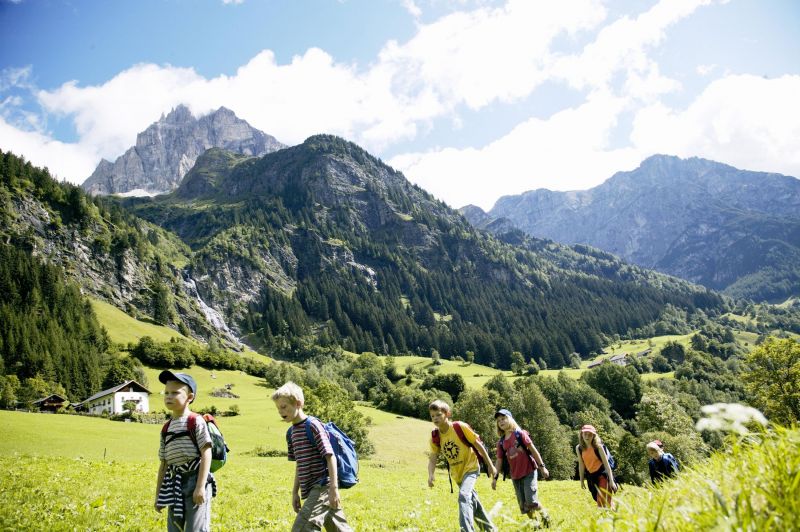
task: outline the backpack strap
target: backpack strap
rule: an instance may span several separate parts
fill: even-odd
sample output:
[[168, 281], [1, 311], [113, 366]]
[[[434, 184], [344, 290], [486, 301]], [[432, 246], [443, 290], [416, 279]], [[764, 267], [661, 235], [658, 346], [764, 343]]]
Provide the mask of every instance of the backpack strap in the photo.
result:
[[[463, 443], [467, 446], [472, 449], [476, 456], [478, 461], [479, 467], [479, 474], [480, 472], [480, 465], [484, 465], [485, 473], [486, 471], [487, 476], [490, 476], [489, 469], [485, 463], [481, 455], [474, 444], [468, 440], [461, 426], [461, 422], [455, 421], [451, 424], [455, 430], [456, 434]], [[480, 441], [480, 437], [476, 435], [479, 441]]]
[[187, 427], [189, 434], [189, 436], [194, 444], [199, 454], [201, 454], [196, 437], [197, 418], [202, 416], [199, 414], [192, 412], [189, 416], [187, 423]]
[[169, 442], [179, 437], [189, 436], [195, 447], [199, 455], [201, 454], [196, 437], [195, 431], [197, 426], [197, 418], [202, 416], [196, 413], [192, 412], [188, 415], [187, 426], [187, 430], [173, 433], [169, 433], [168, 429], [171, 423], [172, 419], [170, 419], [162, 426], [161, 433], [161, 437], [166, 446], [167, 440], [167, 436], [171, 435]]
[[[440, 447], [441, 443], [441, 439], [440, 432], [438, 428], [434, 428], [432, 431], [431, 436], [432, 441], [435, 445]], [[448, 474], [448, 478], [450, 486], [451, 494], [455, 491], [453, 491], [452, 479], [450, 471], [449, 463], [445, 457], [445, 463]]]
[[[312, 416], [307, 416], [304, 422], [306, 436], [309, 442], [312, 447], [316, 448], [315, 440], [311, 428]], [[312, 418], [315, 419], [317, 418]]]

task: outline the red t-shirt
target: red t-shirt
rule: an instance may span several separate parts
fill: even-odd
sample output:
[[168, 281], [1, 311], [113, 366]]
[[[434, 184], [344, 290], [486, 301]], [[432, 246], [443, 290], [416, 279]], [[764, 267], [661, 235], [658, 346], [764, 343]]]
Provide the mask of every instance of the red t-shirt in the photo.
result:
[[[502, 459], [504, 448], [506, 457], [509, 462], [511, 478], [515, 480], [523, 478], [534, 471], [533, 457], [527, 454], [526, 449], [519, 447], [516, 435], [512, 432], [509, 436], [505, 437], [502, 441], [503, 450], [500, 446], [501, 444], [499, 441], [496, 450], [496, 455], [498, 459]], [[527, 431], [520, 430], [522, 443], [526, 447], [532, 444], [532, 442]]]

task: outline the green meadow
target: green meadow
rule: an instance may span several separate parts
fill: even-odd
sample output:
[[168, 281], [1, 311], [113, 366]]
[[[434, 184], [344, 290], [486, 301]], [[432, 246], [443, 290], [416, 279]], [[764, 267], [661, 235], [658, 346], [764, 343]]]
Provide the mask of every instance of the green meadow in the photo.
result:
[[158, 342], [166, 342], [173, 338], [188, 339], [173, 329], [163, 326], [138, 320], [130, 316], [121, 310], [108, 303], [95, 299], [90, 299], [94, 311], [101, 325], [106, 328], [112, 342], [125, 345], [131, 342], [136, 343], [142, 336], [149, 336]]
[[[154, 490], [160, 425], [117, 422], [91, 417], [0, 411], [0, 421], [7, 430], [0, 452], [5, 463], [14, 465], [0, 471], [0, 530], [156, 530], [165, 528], [165, 518], [153, 509]], [[265, 387], [260, 380], [237, 372], [204, 370], [196, 367], [191, 368], [201, 390], [196, 402], [199, 407], [214, 405], [221, 410], [237, 403], [241, 415], [217, 418], [232, 452], [229, 463], [217, 474], [219, 493], [213, 504], [214, 526], [220, 530], [289, 530], [293, 517], [289, 500], [294, 468], [284, 457], [258, 457], [255, 449], [285, 451], [285, 425], [277, 415], [269, 395], [273, 391]], [[361, 460], [360, 484], [342, 493], [346, 515], [357, 530], [457, 530], [456, 494], [450, 494], [446, 471], [439, 471], [434, 489], [427, 488], [426, 463], [431, 423], [383, 412], [366, 406], [357, 407], [371, 419], [370, 437], [377, 451], [369, 460]], [[575, 481], [542, 482], [541, 497], [558, 528], [575, 529], [587, 517], [597, 514], [586, 491], [582, 492]], [[511, 482], [501, 483], [494, 493], [486, 476], [479, 481], [478, 490], [485, 505], [492, 508], [502, 529], [516, 530], [526, 522], [518, 517]], [[159, 409], [161, 398], [157, 370], [148, 370], [152, 409]], [[240, 399], [223, 399], [209, 396], [210, 389], [230, 383]]]
[[[0, 473], [0, 530], [164, 530], [166, 516], [155, 511], [153, 505], [160, 425], [117, 422], [91, 417], [0, 411], [0, 422], [5, 428], [0, 454], [6, 466]], [[540, 481], [540, 500], [550, 513], [553, 530], [794, 530], [790, 516], [797, 516], [800, 497], [799, 432], [790, 431], [756, 446], [739, 443], [659, 489], [622, 486], [616, 513], [597, 509], [577, 481]], [[217, 417], [232, 453], [227, 466], [217, 473], [219, 492], [213, 504], [213, 525], [218, 530], [289, 530], [294, 516], [290, 504], [294, 465], [284, 457], [286, 424], [281, 422], [269, 397], [272, 391], [261, 379], [236, 371], [209, 370], [196, 366], [190, 369], [200, 388], [195, 406], [202, 409], [213, 405], [222, 413], [236, 405], [241, 415]], [[369, 434], [377, 452], [361, 462], [360, 484], [342, 492], [345, 513], [356, 530], [458, 530], [456, 494], [451, 495], [445, 470], [438, 471], [436, 485], [428, 489], [426, 467], [431, 423], [359, 405], [358, 409], [369, 418]], [[146, 334], [161, 342], [180, 335], [173, 330], [136, 320], [103, 303], [93, 302], [98, 317], [116, 343], [134, 342]], [[538, 523], [518, 514], [511, 482], [501, 482], [493, 492], [485, 475], [476, 485], [484, 505], [489, 507], [500, 530], [534, 529]], [[437, 372], [461, 374], [469, 387], [479, 387], [498, 373], [515, 379], [511, 372], [444, 359]], [[617, 344], [604, 357], [623, 352], [635, 353], [651, 347], [656, 351], [671, 339], [688, 345], [690, 334]], [[151, 410], [163, 409], [158, 369], [147, 368]], [[393, 357], [401, 372], [409, 365], [427, 371], [432, 361], [424, 357]], [[210, 391], [228, 385], [239, 398], [212, 397]], [[583, 361], [581, 369], [563, 370], [577, 379], [590, 361]], [[671, 378], [673, 374], [645, 374], [644, 379]], [[544, 370], [543, 375], [556, 375], [556, 370]]]
[[[160, 425], [117, 422], [91, 417], [0, 411], [0, 422], [5, 428], [0, 454], [6, 467], [0, 470], [0, 530], [164, 530], [166, 518], [153, 509]], [[551, 515], [553, 530], [796, 530], [800, 507], [800, 433], [796, 430], [758, 437], [754, 446], [743, 440], [658, 489], [622, 486], [616, 513], [597, 509], [577, 481], [540, 481], [540, 499]], [[200, 386], [198, 406], [216, 405], [221, 410], [237, 403], [242, 415], [218, 418], [232, 452], [228, 463], [217, 475], [219, 493], [213, 504], [213, 519], [216, 530], [288, 530], [294, 517], [289, 502], [294, 466], [283, 457], [258, 457], [255, 449], [285, 451], [285, 424], [280, 421], [269, 398], [271, 391], [259, 379], [236, 372], [191, 368]], [[361, 459], [360, 484], [341, 493], [346, 514], [356, 530], [457, 530], [456, 495], [450, 493], [445, 470], [438, 471], [434, 489], [427, 488], [426, 460], [430, 423], [361, 406], [357, 407], [371, 419], [370, 435], [377, 452], [368, 460]], [[476, 486], [485, 505], [491, 509], [500, 530], [525, 530], [538, 523], [518, 516], [511, 482], [501, 482], [493, 492], [485, 475]], [[159, 409], [161, 398], [157, 370], [148, 370], [152, 408]], [[209, 396], [210, 389], [230, 383], [240, 399], [222, 399]]]

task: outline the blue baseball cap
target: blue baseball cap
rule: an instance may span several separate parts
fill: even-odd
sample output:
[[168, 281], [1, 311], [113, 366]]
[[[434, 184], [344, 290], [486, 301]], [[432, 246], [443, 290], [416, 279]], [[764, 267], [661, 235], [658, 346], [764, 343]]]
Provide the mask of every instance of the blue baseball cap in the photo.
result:
[[504, 416], [508, 417], [513, 418], [512, 414], [511, 413], [508, 409], [503, 408], [498, 410], [497, 410], [494, 417], [496, 418], [501, 415]]
[[[196, 397], [197, 387], [195, 380], [189, 375], [185, 373], [175, 372], [164, 370], [159, 375], [159, 381], [165, 384], [169, 381], [177, 381], [187, 385]], [[194, 398], [189, 402], [193, 402]]]

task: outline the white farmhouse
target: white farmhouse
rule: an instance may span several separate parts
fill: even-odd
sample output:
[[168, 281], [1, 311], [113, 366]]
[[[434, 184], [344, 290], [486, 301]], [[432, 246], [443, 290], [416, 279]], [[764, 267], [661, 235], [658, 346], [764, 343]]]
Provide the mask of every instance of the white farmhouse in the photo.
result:
[[97, 393], [80, 403], [80, 408], [92, 414], [99, 415], [105, 412], [109, 414], [116, 414], [125, 412], [123, 406], [128, 401], [136, 402], [136, 410], [145, 413], [149, 412], [149, 395], [152, 393], [133, 379], [122, 384], [106, 390]]

